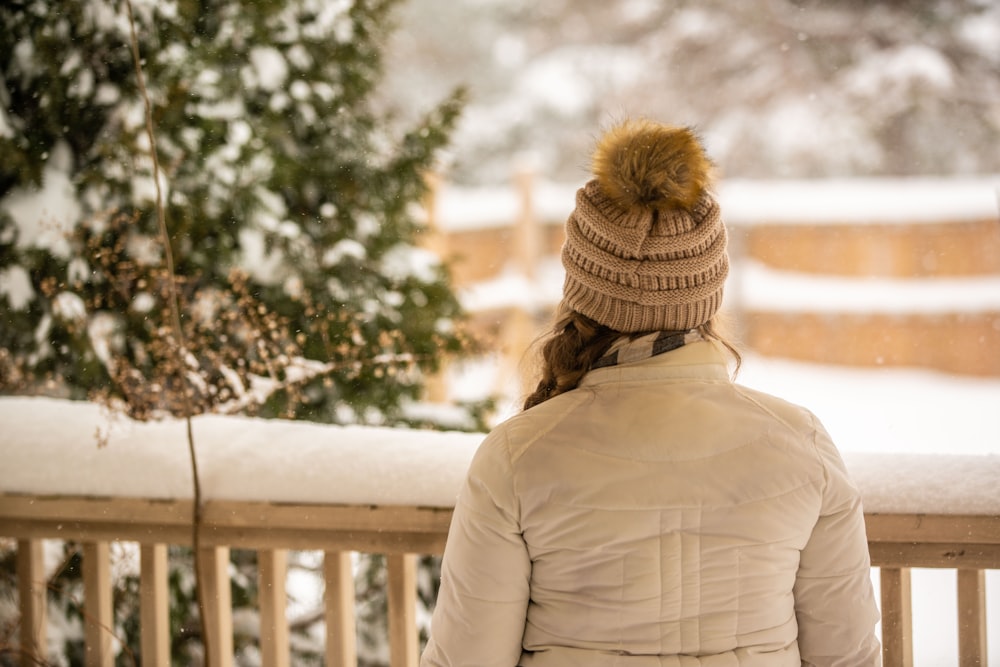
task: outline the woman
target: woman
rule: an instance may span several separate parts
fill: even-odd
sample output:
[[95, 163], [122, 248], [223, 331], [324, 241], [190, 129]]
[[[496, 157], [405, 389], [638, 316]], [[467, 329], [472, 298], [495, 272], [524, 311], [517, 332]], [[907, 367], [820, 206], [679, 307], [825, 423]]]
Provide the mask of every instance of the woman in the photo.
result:
[[566, 275], [559, 318], [543, 350], [542, 378], [522, 412], [491, 431], [476, 454], [456, 506], [443, 561], [441, 588], [422, 665], [577, 667], [869, 666], [881, 663], [874, 627], [877, 621], [860, 497], [826, 431], [809, 411], [731, 382], [727, 361], [737, 353], [713, 332], [728, 268], [725, 229], [710, 189], [710, 161], [690, 130], [631, 120], [608, 131], [594, 153], [594, 178], [578, 191], [562, 254]]

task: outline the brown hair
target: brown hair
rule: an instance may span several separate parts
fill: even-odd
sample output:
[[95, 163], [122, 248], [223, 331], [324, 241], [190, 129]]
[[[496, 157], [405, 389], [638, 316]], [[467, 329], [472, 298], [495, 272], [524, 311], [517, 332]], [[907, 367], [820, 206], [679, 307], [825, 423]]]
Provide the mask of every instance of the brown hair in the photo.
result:
[[[615, 341], [623, 337], [634, 339], [652, 332], [624, 334], [599, 323], [560, 303], [551, 332], [540, 340], [540, 379], [535, 389], [524, 401], [522, 409], [526, 410], [558, 395], [576, 388], [594, 363], [603, 356]], [[735, 362], [734, 376], [738, 371], [743, 360], [737, 348], [718, 333], [713, 319], [695, 328], [707, 340], [716, 341], [728, 350]]]

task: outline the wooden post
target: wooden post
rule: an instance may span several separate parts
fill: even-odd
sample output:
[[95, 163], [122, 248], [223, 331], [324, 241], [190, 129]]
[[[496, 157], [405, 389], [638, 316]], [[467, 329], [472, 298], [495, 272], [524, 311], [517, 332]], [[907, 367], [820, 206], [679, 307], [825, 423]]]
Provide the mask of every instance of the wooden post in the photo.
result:
[[[534, 174], [529, 168], [522, 168], [514, 173], [514, 182], [520, 204], [519, 217], [515, 222], [514, 237], [515, 264], [529, 286], [529, 290], [538, 277], [538, 267], [541, 251], [540, 234], [534, 208]], [[500, 392], [504, 394], [509, 375], [517, 379], [509, 385], [517, 388], [519, 397], [526, 395], [535, 388], [529, 385], [533, 378], [525, 377], [522, 372], [522, 361], [536, 335], [535, 318], [536, 306], [529, 304], [515, 304], [512, 311], [508, 314], [504, 330], [501, 335], [505, 362], [499, 378], [501, 383]]]
[[17, 573], [21, 624], [20, 640], [21, 660], [22, 667], [34, 666], [47, 660], [47, 638], [46, 634], [47, 616], [47, 585], [45, 577], [42, 540], [19, 540], [17, 546], [16, 569]]
[[416, 572], [417, 556], [413, 554], [393, 554], [387, 556], [388, 574], [388, 626], [390, 646], [390, 667], [416, 667], [418, 663], [418, 641], [416, 619]]
[[[441, 187], [441, 179], [438, 174], [430, 172], [425, 175], [425, 182], [427, 186], [427, 192], [424, 198], [424, 208], [426, 215], [426, 227], [423, 231], [421, 243], [422, 247], [436, 255], [443, 263], [449, 259], [448, 239], [441, 229], [438, 221], [437, 206], [438, 195]], [[427, 377], [424, 386], [425, 399], [432, 403], [445, 403], [448, 399], [448, 385], [447, 381], [448, 357], [441, 359], [441, 364], [437, 372]]]
[[205, 627], [209, 637], [208, 645], [210, 653], [206, 656], [211, 667], [233, 667], [233, 634], [232, 607], [229, 571], [229, 547], [206, 547], [199, 549], [197, 556], [200, 560], [201, 577], [206, 607]]
[[427, 186], [427, 191], [424, 198], [423, 206], [426, 217], [426, 226], [420, 244], [424, 248], [438, 255], [443, 261], [446, 257], [448, 249], [447, 239], [440, 228], [437, 210], [437, 203], [441, 185], [441, 177], [435, 173], [428, 173], [424, 179]]
[[324, 575], [325, 581], [324, 602], [326, 629], [326, 666], [331, 667], [355, 667], [357, 663], [355, 601], [355, 594], [351, 556], [351, 552], [326, 551], [324, 555]]
[[516, 306], [508, 315], [502, 338], [502, 348], [503, 359], [498, 376], [496, 391], [502, 395], [513, 389], [518, 392], [517, 397], [521, 399], [536, 388], [530, 383], [537, 379], [524, 369], [528, 352], [538, 333], [534, 319], [531, 314], [524, 309]]
[[112, 587], [110, 573], [110, 551], [108, 542], [84, 543], [83, 550], [84, 617], [85, 653], [85, 667], [114, 667], [114, 629], [112, 599]]
[[913, 667], [912, 641], [912, 629], [910, 568], [881, 568], [882, 635], [883, 645], [883, 667]]
[[260, 648], [262, 656], [262, 662], [265, 667], [288, 667], [290, 659], [289, 631], [286, 613], [287, 600], [286, 587], [287, 563], [287, 550], [276, 549], [258, 551], [258, 574], [260, 617]]
[[142, 665], [153, 667], [170, 667], [169, 604], [167, 544], [141, 544], [140, 549], [140, 624]]
[[522, 169], [515, 172], [514, 181], [520, 204], [519, 216], [515, 224], [515, 240], [516, 263], [524, 277], [529, 281], [533, 281], [536, 277], [540, 243], [537, 223], [534, 211], [533, 193], [534, 189], [534, 175], [530, 170]]
[[958, 569], [957, 574], [959, 667], [987, 667], [987, 637], [985, 588], [985, 574], [983, 570]]

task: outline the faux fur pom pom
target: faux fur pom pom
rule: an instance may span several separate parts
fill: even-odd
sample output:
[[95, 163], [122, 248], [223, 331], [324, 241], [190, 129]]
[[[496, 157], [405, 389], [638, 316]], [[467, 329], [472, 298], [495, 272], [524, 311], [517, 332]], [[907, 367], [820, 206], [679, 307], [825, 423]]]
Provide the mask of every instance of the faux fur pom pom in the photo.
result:
[[712, 165], [696, 135], [688, 128], [663, 125], [646, 120], [629, 120], [610, 129], [600, 139], [594, 152], [592, 169], [604, 194], [623, 209], [659, 210], [666, 211], [679, 209], [690, 210], [709, 186], [711, 179]]

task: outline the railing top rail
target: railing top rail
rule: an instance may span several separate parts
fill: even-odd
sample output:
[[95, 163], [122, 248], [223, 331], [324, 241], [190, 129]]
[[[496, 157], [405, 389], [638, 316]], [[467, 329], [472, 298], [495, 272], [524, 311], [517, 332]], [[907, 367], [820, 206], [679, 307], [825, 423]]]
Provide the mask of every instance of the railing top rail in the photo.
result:
[[[475, 449], [482, 439], [482, 434], [352, 426], [332, 426], [313, 423], [214, 415], [194, 417], [193, 426], [203, 499], [353, 505], [393, 505], [451, 507]], [[4, 468], [0, 478], [0, 493], [79, 496], [118, 496], [168, 500], [192, 498], [191, 470], [184, 423], [175, 419], [138, 423], [91, 403], [40, 398], [9, 397], [0, 399]]]
[[1000, 516], [1000, 455], [948, 454], [864, 453], [844, 451], [844, 459], [853, 480], [862, 493], [865, 511], [872, 513], [911, 514], [942, 514]]
[[[228, 546], [258, 549], [342, 550], [375, 553], [442, 553], [452, 513], [451, 508], [407, 506], [326, 505], [215, 500], [204, 503], [199, 538], [202, 546]], [[83, 541], [133, 541], [143, 543], [191, 544], [192, 501], [117, 497], [41, 496], [7, 494], [0, 496], [0, 535], [22, 539], [56, 538]]]
[[[193, 420], [204, 500], [214, 502], [340, 506], [452, 507], [481, 434], [366, 427], [339, 427], [300, 422], [207, 415]], [[178, 420], [142, 423], [111, 416], [94, 404], [47, 399], [2, 398], [0, 404], [5, 471], [0, 477], [0, 494], [42, 497], [121, 497], [157, 501], [190, 501], [193, 494], [184, 425]], [[1000, 455], [920, 455], [846, 452], [845, 461], [864, 498], [865, 509], [869, 514], [1000, 516]], [[99, 430], [107, 434], [106, 443], [100, 447], [94, 433]]]
[[[356, 551], [376, 553], [443, 553], [452, 509], [437, 507], [302, 504], [247, 501], [211, 500], [203, 506], [200, 539], [204, 546], [228, 546], [259, 549], [302, 549]], [[191, 501], [119, 497], [41, 496], [3, 493], [0, 497], [0, 535], [26, 539], [60, 538], [82, 541], [134, 541], [142, 543], [190, 544], [191, 540]], [[868, 513], [866, 518], [873, 565], [1000, 568], [1000, 515], [883, 514]]]

